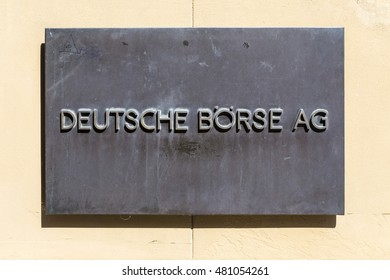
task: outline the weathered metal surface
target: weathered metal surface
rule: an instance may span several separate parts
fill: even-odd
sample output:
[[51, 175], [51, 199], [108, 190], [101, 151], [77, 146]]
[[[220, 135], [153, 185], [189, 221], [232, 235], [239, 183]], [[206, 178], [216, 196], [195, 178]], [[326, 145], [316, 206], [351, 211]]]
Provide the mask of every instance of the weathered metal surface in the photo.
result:
[[[45, 47], [45, 159], [46, 214], [314, 214], [342, 214], [344, 210], [344, 40], [343, 29], [307, 29], [283, 28], [249, 29], [186, 28], [182, 29], [47, 29]], [[207, 126], [207, 113], [217, 114], [226, 108], [227, 112], [220, 114], [210, 130], [199, 128], [198, 109], [204, 110], [203, 128]], [[155, 110], [161, 110], [162, 118], [166, 117], [171, 108], [172, 123], [162, 120], [159, 132]], [[245, 119], [246, 113], [251, 117], [246, 121], [238, 121], [239, 116]], [[94, 113], [98, 117], [94, 128]], [[110, 122], [105, 128], [105, 116]], [[143, 111], [144, 123], [140, 122]]]

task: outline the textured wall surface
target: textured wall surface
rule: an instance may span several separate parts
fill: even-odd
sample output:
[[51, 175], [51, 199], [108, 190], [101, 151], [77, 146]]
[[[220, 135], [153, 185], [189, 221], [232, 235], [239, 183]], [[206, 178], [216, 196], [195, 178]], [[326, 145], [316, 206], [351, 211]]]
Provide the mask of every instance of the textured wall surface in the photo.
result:
[[[390, 259], [390, 133], [387, 128], [390, 99], [390, 2], [385, 0], [329, 1], [269, 1], [233, 0], [99, 1], [44, 1], [0, 0], [0, 33], [2, 40], [0, 47], [0, 118], [1, 122], [0, 137], [0, 259], [9, 259], [236, 259]], [[188, 27], [345, 27], [345, 167], [346, 215], [334, 217], [271, 217], [267, 216], [245, 217], [185, 217], [141, 217], [99, 216], [48, 217], [41, 215], [41, 78], [40, 49], [44, 39], [44, 27]]]

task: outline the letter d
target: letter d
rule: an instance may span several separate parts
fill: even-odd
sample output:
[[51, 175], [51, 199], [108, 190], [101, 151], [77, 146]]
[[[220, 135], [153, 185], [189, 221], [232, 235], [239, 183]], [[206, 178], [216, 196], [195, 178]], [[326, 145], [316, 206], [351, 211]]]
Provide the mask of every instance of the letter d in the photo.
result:
[[[66, 132], [70, 131], [74, 126], [75, 128], [76, 120], [77, 118], [75, 112], [69, 109], [61, 109], [60, 116], [60, 122], [61, 132]], [[68, 121], [67, 123], [67, 119], [71, 121], [70, 122]]]

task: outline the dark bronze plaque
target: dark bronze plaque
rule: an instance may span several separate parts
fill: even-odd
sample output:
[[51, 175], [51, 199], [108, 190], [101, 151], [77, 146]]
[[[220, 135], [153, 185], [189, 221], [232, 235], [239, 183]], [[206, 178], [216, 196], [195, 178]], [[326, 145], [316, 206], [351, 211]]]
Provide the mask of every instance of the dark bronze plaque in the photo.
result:
[[45, 159], [46, 213], [51, 214], [337, 214], [344, 213], [344, 31], [337, 28], [227, 28], [180, 28], [176, 29], [47, 29], [45, 47]]

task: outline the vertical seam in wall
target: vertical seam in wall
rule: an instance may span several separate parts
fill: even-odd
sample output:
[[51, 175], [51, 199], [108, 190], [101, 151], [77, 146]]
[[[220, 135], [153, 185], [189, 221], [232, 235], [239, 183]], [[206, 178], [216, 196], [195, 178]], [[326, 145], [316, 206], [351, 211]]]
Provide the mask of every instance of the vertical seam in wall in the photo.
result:
[[192, 0], [192, 8], [191, 6], [192, 12], [192, 27], [194, 27], [194, 6], [195, 0]]
[[[191, 215], [191, 258], [193, 261], [194, 257], [194, 234], [193, 219], [193, 215]], [[194, 26], [194, 1], [196, 0], [192, 0], [191, 5], [191, 18], [192, 22], [191, 23], [193, 28]]]
[[195, 216], [191, 215], [191, 258], [193, 261], [194, 257], [194, 225], [193, 221], [194, 217]]
[[[191, 258], [193, 261], [194, 257], [194, 217], [195, 216], [191, 215]], [[195, 4], [195, 0], [192, 0], [191, 3], [191, 22], [193, 28], [194, 26], [194, 14]]]

